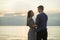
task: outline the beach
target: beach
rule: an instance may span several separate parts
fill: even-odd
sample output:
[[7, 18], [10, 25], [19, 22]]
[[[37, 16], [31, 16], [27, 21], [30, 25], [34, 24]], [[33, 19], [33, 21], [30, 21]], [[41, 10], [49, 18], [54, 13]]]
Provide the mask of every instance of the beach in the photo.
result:
[[[28, 39], [28, 35], [29, 27], [27, 26], [0, 26], [0, 40], [27, 40]], [[48, 40], [60, 40], [60, 26], [49, 26], [47, 27], [48, 31]]]

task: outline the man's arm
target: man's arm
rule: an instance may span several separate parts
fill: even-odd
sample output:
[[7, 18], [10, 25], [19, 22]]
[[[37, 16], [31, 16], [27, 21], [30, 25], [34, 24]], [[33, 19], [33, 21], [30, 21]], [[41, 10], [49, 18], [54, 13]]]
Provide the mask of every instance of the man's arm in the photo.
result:
[[40, 24], [39, 23], [39, 15], [37, 15], [36, 20], [36, 25]]

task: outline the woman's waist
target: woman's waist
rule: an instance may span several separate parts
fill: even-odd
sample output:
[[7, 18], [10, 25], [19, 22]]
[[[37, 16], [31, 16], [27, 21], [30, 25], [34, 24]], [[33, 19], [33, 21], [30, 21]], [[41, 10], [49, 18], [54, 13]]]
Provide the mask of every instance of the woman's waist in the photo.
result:
[[36, 28], [30, 28], [30, 30], [36, 30]]

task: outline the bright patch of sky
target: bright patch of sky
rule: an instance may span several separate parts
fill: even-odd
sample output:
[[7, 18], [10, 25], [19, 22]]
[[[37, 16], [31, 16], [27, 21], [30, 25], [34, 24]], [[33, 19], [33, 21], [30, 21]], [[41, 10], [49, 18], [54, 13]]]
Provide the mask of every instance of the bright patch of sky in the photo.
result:
[[0, 0], [0, 11], [4, 12], [2, 11], [9, 11], [7, 12], [11, 11], [10, 12], [14, 11], [19, 12], [24, 12], [30, 10], [38, 11], [37, 10], [37, 6], [42, 5], [45, 7], [45, 11], [49, 12], [54, 11], [60, 12], [60, 7], [59, 3], [60, 5], [60, 0]]

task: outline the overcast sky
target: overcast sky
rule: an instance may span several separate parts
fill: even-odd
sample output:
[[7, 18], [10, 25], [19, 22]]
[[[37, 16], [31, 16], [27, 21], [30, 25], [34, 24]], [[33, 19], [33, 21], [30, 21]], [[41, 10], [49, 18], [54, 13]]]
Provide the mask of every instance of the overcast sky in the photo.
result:
[[60, 12], [60, 0], [0, 0], [0, 12], [7, 11], [13, 12], [16, 11], [22, 12], [26, 11], [31, 10], [37, 11], [37, 6], [42, 5], [45, 7], [45, 11], [48, 12]]

